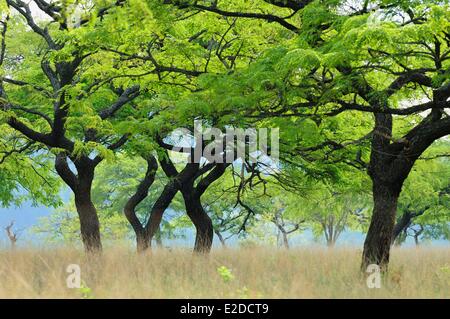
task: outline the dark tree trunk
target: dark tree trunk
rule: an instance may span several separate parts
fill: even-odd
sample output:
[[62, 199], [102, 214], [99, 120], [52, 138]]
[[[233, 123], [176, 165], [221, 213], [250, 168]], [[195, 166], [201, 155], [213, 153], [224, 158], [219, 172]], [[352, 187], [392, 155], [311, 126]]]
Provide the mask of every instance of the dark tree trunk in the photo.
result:
[[419, 238], [422, 233], [423, 233], [424, 229], [422, 225], [418, 226], [420, 227], [418, 231], [415, 231], [414, 238], [414, 239], [416, 246], [419, 246]]
[[59, 175], [72, 190], [75, 198], [75, 204], [79, 218], [81, 236], [86, 252], [101, 252], [102, 248], [100, 230], [100, 224], [95, 206], [94, 205], [91, 198], [91, 191], [96, 163], [87, 157], [83, 156], [73, 160], [77, 170], [77, 175], [74, 174], [70, 168], [67, 161], [67, 156], [61, 153], [56, 156], [55, 167]]
[[[213, 240], [214, 232], [212, 221], [203, 208], [201, 204], [201, 196], [211, 184], [223, 175], [229, 164], [220, 163], [213, 165], [206, 165], [201, 168], [199, 163], [189, 162], [181, 172], [177, 171], [166, 151], [166, 155], [159, 160], [162, 168], [165, 173], [171, 180], [166, 186], [163, 192], [158, 199], [153, 208], [146, 226], [146, 230], [152, 239], [158, 229], [165, 211], [176, 194], [180, 189], [185, 203], [186, 212], [196, 228], [196, 236], [194, 252], [208, 253], [211, 249]], [[194, 186], [196, 180], [201, 177], [200, 181]], [[164, 142], [158, 142], [164, 147]], [[208, 173], [206, 177], [203, 176]]]
[[158, 198], [154, 204], [151, 210], [147, 223], [145, 227], [145, 231], [148, 237], [151, 246], [151, 242], [159, 230], [163, 215], [165, 211], [169, 206], [178, 191], [178, 189], [174, 180], [170, 180], [166, 185], [163, 191]]
[[194, 250], [196, 252], [205, 253], [209, 253], [212, 247], [214, 231], [212, 221], [203, 208], [201, 204], [200, 197], [192, 185], [184, 186], [181, 190], [185, 204], [187, 214], [193, 223], [196, 229], [196, 236]]
[[148, 234], [144, 231], [138, 231], [140, 232], [135, 232], [136, 236], [136, 244], [137, 252], [139, 253], [143, 253], [147, 251], [150, 247], [150, 240]]
[[[399, 155], [398, 151], [391, 150], [392, 129], [393, 117], [389, 114], [376, 113], [375, 116], [375, 126], [372, 139], [370, 164], [368, 168], [368, 172], [372, 180], [372, 187], [374, 206], [371, 221], [365, 241], [362, 259], [361, 270], [365, 272], [369, 264], [378, 264], [383, 271], [387, 271], [389, 260], [390, 250], [396, 215], [398, 199], [404, 179], [406, 178], [414, 162], [408, 164], [408, 168], [405, 167], [406, 162], [404, 158]], [[399, 144], [398, 148], [402, 148], [404, 146]]]
[[402, 232], [397, 236], [396, 240], [395, 240], [393, 245], [398, 246], [398, 247], [402, 245], [406, 240], [407, 236], [406, 230]]
[[[392, 244], [394, 244], [401, 233], [405, 233], [405, 235], [408, 228], [409, 227], [410, 227], [414, 219], [424, 214], [430, 207], [431, 206], [427, 206], [422, 209], [415, 212], [410, 211], [406, 210], [404, 212], [400, 218], [397, 222], [394, 228], [392, 242]], [[445, 195], [445, 190], [441, 193]], [[438, 196], [442, 196], [441, 194]]]
[[147, 168], [146, 175], [139, 184], [137, 188], [135, 193], [130, 197], [124, 207], [124, 213], [128, 221], [132, 227], [135, 233], [136, 238], [136, 242], [137, 252], [140, 253], [144, 252], [150, 247], [151, 239], [150, 234], [143, 226], [136, 214], [136, 207], [148, 196], [148, 192], [154, 181], [156, 173], [158, 166], [156, 159], [153, 155], [145, 157], [147, 164]]
[[100, 233], [100, 225], [96, 209], [91, 199], [90, 194], [90, 190], [86, 189], [82, 189], [75, 193], [75, 203], [79, 218], [80, 222], [80, 228], [82, 240], [86, 251], [89, 252], [100, 252], [102, 248]]
[[373, 189], [374, 207], [371, 221], [364, 245], [363, 260], [362, 267], [364, 272], [369, 264], [378, 264], [382, 269], [386, 270], [389, 260], [390, 250], [396, 214], [398, 198], [400, 193], [393, 185], [388, 184], [384, 184], [374, 179], [373, 184]]

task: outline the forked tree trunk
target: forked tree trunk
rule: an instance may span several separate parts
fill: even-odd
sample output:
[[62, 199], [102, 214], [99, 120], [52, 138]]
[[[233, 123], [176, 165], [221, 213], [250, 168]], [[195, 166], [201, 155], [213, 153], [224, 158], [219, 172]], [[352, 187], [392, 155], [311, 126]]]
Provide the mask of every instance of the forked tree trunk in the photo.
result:
[[445, 85], [433, 91], [433, 101], [434, 107], [428, 115], [418, 124], [400, 139], [393, 139], [393, 115], [386, 111], [389, 107], [384, 91], [379, 100], [371, 89], [360, 90], [361, 96], [380, 112], [374, 113], [375, 125], [372, 136], [370, 160], [368, 171], [373, 183], [373, 190], [374, 206], [372, 218], [364, 245], [364, 249], [362, 261], [362, 271], [365, 271], [368, 265], [374, 263], [379, 265], [385, 272], [388, 266], [390, 249], [394, 227], [398, 199], [404, 181], [408, 176], [415, 162], [419, 157], [433, 142], [450, 133], [450, 118], [445, 116], [444, 108], [450, 95], [449, 85]]

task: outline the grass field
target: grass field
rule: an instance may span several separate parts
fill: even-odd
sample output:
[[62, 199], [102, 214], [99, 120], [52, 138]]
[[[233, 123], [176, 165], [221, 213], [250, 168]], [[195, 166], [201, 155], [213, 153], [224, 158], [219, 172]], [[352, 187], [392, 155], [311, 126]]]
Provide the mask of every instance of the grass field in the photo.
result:
[[[162, 250], [143, 255], [137, 255], [131, 250], [123, 248], [105, 249], [103, 256], [86, 256], [80, 251], [70, 249], [36, 250], [21, 249], [14, 251], [0, 250], [0, 298], [376, 298], [450, 298], [450, 248], [397, 248], [393, 250], [389, 274], [384, 277], [379, 289], [368, 289], [365, 276], [359, 274], [360, 250], [349, 248], [330, 249], [314, 248], [308, 249], [276, 250], [263, 248], [218, 249], [209, 256], [194, 256], [189, 250]], [[78, 264], [81, 270], [82, 288], [68, 289], [66, 282], [68, 264]]]

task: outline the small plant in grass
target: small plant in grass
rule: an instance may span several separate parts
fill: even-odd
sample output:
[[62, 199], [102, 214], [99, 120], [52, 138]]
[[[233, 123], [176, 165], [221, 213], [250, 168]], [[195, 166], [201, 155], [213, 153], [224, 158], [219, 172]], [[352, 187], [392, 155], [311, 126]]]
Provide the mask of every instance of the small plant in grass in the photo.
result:
[[440, 269], [441, 272], [447, 275], [450, 275], [450, 265], [446, 265], [448, 264], [445, 265], [442, 267]]
[[94, 297], [93, 293], [91, 288], [87, 286], [85, 282], [83, 282], [82, 281], [81, 286], [78, 290], [80, 292], [82, 300], [83, 299], [93, 299]]
[[234, 275], [232, 273], [231, 269], [230, 269], [225, 266], [221, 266], [217, 268], [217, 271], [220, 276], [222, 279], [224, 283], [226, 283], [230, 282], [234, 279]]

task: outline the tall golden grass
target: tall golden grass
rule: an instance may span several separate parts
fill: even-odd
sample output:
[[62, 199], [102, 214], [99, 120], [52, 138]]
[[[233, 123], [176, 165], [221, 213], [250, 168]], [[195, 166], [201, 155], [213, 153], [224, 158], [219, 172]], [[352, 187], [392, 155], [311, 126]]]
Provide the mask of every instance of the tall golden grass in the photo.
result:
[[[12, 251], [0, 250], [0, 298], [7, 298], [450, 298], [450, 248], [393, 248], [389, 274], [382, 279], [381, 288], [368, 289], [365, 277], [359, 271], [361, 251], [353, 248], [338, 248], [332, 249], [320, 248], [281, 250], [261, 248], [217, 249], [208, 256], [198, 256], [185, 249], [157, 250], [144, 255], [138, 255], [130, 249], [124, 248], [106, 249], [102, 256], [87, 256], [81, 251], [66, 248], [49, 250], [23, 249]], [[67, 274], [66, 269], [69, 264], [80, 264], [83, 284], [82, 289], [68, 289], [66, 282]], [[224, 266], [222, 273], [217, 269]]]

